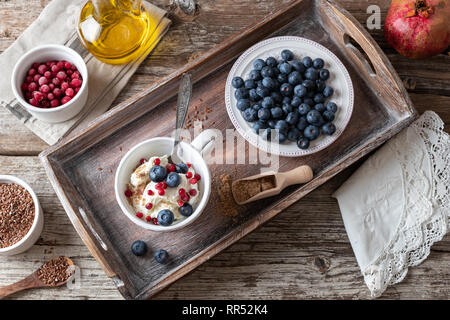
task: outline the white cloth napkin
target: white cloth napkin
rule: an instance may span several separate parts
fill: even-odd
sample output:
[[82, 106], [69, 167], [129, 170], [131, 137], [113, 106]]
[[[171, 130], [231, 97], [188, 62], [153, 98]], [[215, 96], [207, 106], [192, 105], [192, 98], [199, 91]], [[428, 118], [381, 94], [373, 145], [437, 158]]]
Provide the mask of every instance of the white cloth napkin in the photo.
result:
[[89, 96], [86, 105], [81, 113], [72, 119], [61, 123], [53, 124], [46, 123], [36, 119], [23, 108], [15, 98], [11, 88], [9, 76], [0, 78], [0, 105], [5, 107], [38, 136], [51, 145], [55, 143], [76, 127], [85, 127], [94, 118], [108, 110], [112, 103], [146, 56], [152, 51], [167, 31], [171, 21], [165, 17], [167, 12], [147, 2], [143, 2], [150, 14], [152, 24], [157, 26], [155, 32], [156, 36], [152, 45], [138, 60], [122, 65], [108, 65], [94, 58], [81, 44], [77, 37], [76, 28], [80, 10], [87, 0], [52, 0], [44, 9], [39, 16], [9, 48], [0, 55], [0, 69], [4, 75], [11, 75], [14, 65], [23, 54], [36, 46], [46, 44], [62, 44], [72, 48], [82, 56], [87, 65], [89, 77]]
[[430, 247], [447, 233], [450, 223], [450, 136], [443, 131], [444, 124], [436, 113], [427, 111], [411, 125], [388, 142], [364, 163], [333, 195], [338, 201], [347, 233], [365, 281], [373, 297], [379, 297], [388, 286], [402, 281], [406, 275], [409, 267], [418, 265], [429, 255]]

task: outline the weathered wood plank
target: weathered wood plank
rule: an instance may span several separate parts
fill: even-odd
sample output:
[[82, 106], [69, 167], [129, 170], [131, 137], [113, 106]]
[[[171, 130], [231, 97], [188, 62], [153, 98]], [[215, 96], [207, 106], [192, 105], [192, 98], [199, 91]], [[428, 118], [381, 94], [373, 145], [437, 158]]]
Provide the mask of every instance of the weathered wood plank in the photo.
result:
[[[229, 248], [160, 294], [156, 298], [215, 298], [219, 299], [236, 298], [287, 298], [367, 298], [368, 294], [347, 239], [336, 202], [329, 195], [352, 173], [350, 168], [291, 207], [261, 228]], [[37, 245], [24, 255], [0, 259], [0, 285], [5, 285], [28, 275], [45, 259], [62, 254], [71, 256], [82, 269], [81, 289], [72, 291], [65, 288], [46, 290], [34, 290], [14, 295], [15, 299], [120, 299], [120, 295], [80, 240], [55, 195], [37, 157], [0, 157], [0, 174], [14, 174], [27, 180], [36, 190], [44, 208], [46, 221], [43, 234]], [[200, 0], [201, 14], [196, 20], [188, 22], [172, 15], [174, 24], [163, 42], [138, 70], [115, 103], [123, 101], [163, 76], [167, 75], [208, 49], [265, 15], [290, 1], [272, 0], [251, 1], [213, 0]], [[371, 34], [387, 54], [411, 93], [411, 97], [419, 112], [429, 109], [435, 110], [447, 124], [446, 129], [450, 132], [449, 96], [449, 79], [442, 76], [449, 71], [449, 56], [442, 55], [426, 61], [413, 62], [401, 57], [385, 42], [382, 30], [369, 30]], [[411, 269], [405, 281], [388, 290], [383, 298], [448, 299], [450, 284], [449, 262], [450, 240], [449, 236], [435, 245], [429, 258], [421, 265]], [[0, 0], [0, 52], [6, 49], [39, 14], [42, 9], [50, 0]], [[38, 154], [46, 144], [20, 124], [3, 108], [0, 112], [0, 154]], [[390, 0], [359, 1], [343, 0], [338, 1], [365, 26], [367, 5], [380, 4], [383, 20]], [[154, 0], [154, 3], [169, 10], [170, 0]]]
[[[348, 169], [288, 209], [256, 231], [235, 244], [174, 284], [155, 298], [159, 299], [251, 299], [370, 298], [348, 241], [336, 201], [330, 196], [358, 165]], [[58, 255], [66, 255], [72, 257], [75, 263], [81, 267], [81, 288], [72, 291], [65, 287], [55, 289], [33, 290], [13, 295], [11, 299], [121, 299], [120, 295], [81, 241], [68, 219], [48, 181], [39, 160], [35, 157], [0, 157], [0, 174], [9, 173], [16, 175], [29, 182], [37, 193], [45, 213], [45, 225], [42, 237], [29, 252], [17, 256], [0, 258], [0, 286], [19, 280], [37, 268], [42, 261]], [[433, 247], [430, 257], [422, 264], [410, 270], [405, 280], [387, 291], [383, 298], [390, 299], [444, 299], [450, 296], [450, 272], [447, 267], [450, 262], [450, 236], [446, 236], [444, 240]]]
[[[151, 56], [144, 62], [131, 79], [129, 84], [122, 92], [113, 105], [117, 104], [129, 98], [160, 78], [169, 74], [220, 42], [269, 13], [289, 3], [288, 0], [235, 1], [229, 0], [214, 1], [210, 0], [199, 1], [200, 7], [200, 14], [191, 22], [176, 16], [170, 9], [170, 0], [158, 0], [152, 2], [170, 11], [171, 17], [174, 22], [169, 32]], [[450, 55], [441, 55], [425, 61], [411, 61], [400, 56], [385, 42], [382, 29], [368, 31], [385, 51], [410, 92], [418, 93], [437, 94], [450, 96], [450, 81], [448, 77], [450, 66]], [[50, 0], [13, 0], [0, 3], [0, 52], [6, 49], [39, 14], [42, 9]], [[0, 154], [36, 154], [46, 146], [26, 128], [12, 131], [5, 124], [10, 122], [14, 118], [1, 110], [0, 115]], [[366, 11], [369, 5], [379, 5], [383, 22], [390, 2], [386, 0], [363, 1], [341, 0], [339, 2], [365, 26], [368, 15]]]

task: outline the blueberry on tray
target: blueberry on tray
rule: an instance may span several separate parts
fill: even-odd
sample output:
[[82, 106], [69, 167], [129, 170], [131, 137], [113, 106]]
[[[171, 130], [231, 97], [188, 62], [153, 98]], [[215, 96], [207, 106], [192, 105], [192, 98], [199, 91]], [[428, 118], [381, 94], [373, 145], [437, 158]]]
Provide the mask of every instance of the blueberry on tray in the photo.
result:
[[141, 256], [146, 254], [145, 253], [147, 252], [147, 246], [145, 242], [140, 240], [136, 240], [138, 241], [133, 242], [131, 249], [133, 254], [137, 256]]
[[[283, 49], [280, 53], [281, 60], [271, 56], [264, 59], [259, 57], [253, 61], [253, 68], [246, 77], [237, 76], [232, 79], [232, 85], [235, 90], [234, 94], [237, 101], [237, 107], [241, 112], [245, 121], [249, 122], [254, 132], [266, 140], [275, 140], [279, 143], [295, 142], [300, 149], [309, 149], [311, 141], [318, 139], [321, 134], [328, 135], [333, 135], [336, 130], [334, 122], [338, 108], [335, 102], [326, 101], [334, 95], [334, 89], [326, 83], [330, 76], [330, 72], [326, 67], [326, 61], [319, 57], [297, 56], [289, 49]], [[276, 136], [270, 131], [274, 129], [278, 131]], [[189, 208], [183, 208], [184, 213], [188, 213]]]

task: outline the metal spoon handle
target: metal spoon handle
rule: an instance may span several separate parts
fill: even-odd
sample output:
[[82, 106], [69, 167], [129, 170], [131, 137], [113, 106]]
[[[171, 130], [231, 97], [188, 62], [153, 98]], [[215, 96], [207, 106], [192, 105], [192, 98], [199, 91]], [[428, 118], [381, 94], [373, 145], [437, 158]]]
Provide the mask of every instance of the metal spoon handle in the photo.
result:
[[181, 130], [184, 126], [188, 109], [189, 104], [192, 93], [192, 88], [191, 75], [187, 73], [184, 73], [181, 78], [179, 90], [177, 103], [176, 118], [176, 129], [175, 134], [174, 149], [176, 148], [180, 141]]

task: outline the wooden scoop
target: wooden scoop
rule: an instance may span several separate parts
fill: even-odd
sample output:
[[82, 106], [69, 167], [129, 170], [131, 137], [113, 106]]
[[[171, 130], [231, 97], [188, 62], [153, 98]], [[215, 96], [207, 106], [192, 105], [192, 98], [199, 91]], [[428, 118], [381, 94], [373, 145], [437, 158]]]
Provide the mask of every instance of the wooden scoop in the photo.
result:
[[[39, 269], [38, 269], [27, 277], [17, 282], [7, 286], [0, 288], [0, 300], [14, 293], [28, 289], [35, 288], [52, 287], [56, 287], [61, 286], [67, 283], [70, 278], [70, 276], [66, 281], [55, 284], [47, 284], [40, 279], [38, 273]], [[75, 266], [72, 260], [64, 256], [69, 266]]]
[[237, 180], [232, 183], [232, 190], [233, 196], [237, 204], [241, 205], [244, 204], [279, 194], [283, 189], [291, 185], [305, 183], [311, 180], [313, 176], [312, 170], [308, 165], [303, 165], [292, 170], [280, 173], [270, 172], [252, 176]]

